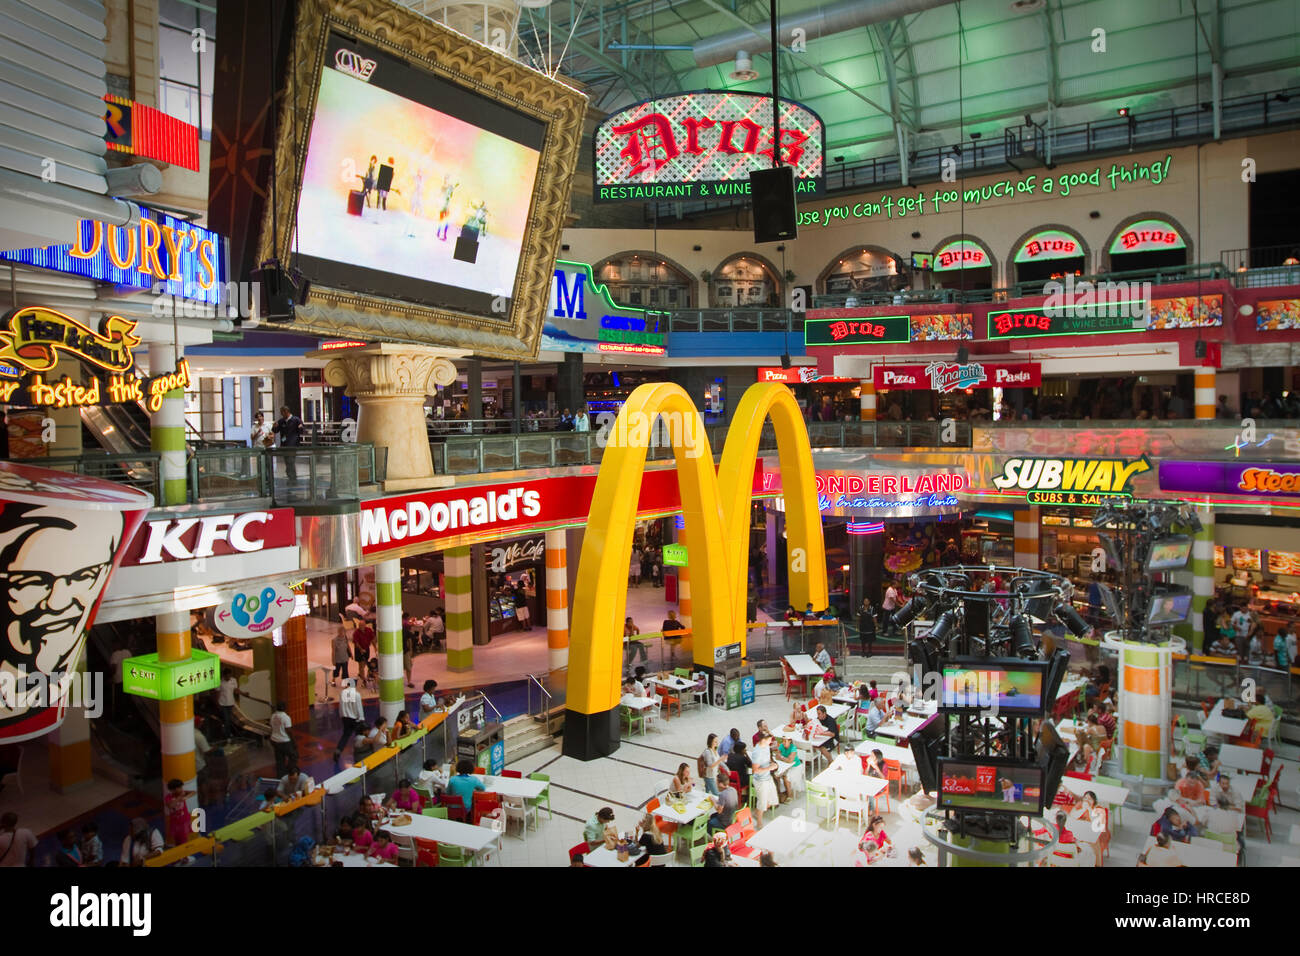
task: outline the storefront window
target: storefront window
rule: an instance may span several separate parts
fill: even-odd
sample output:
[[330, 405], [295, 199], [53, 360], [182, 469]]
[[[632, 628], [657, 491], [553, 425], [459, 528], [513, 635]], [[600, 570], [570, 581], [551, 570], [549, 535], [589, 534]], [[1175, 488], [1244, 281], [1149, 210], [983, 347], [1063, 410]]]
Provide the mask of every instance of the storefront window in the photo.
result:
[[980, 289], [993, 288], [994, 282], [991, 255], [981, 243], [971, 239], [958, 239], [945, 243], [935, 250], [932, 270], [932, 282], [935, 287], [957, 289]]
[[1059, 280], [1068, 274], [1081, 275], [1087, 271], [1087, 262], [1084, 244], [1077, 236], [1059, 229], [1044, 229], [1035, 232], [1023, 241], [1015, 251], [1013, 257], [1013, 274], [1015, 283], [1045, 282], [1055, 279]]
[[716, 308], [774, 307], [780, 304], [780, 280], [767, 264], [756, 258], [745, 256], [739, 256], [725, 262], [713, 275], [710, 282], [710, 306]]
[[1159, 218], [1145, 218], [1124, 225], [1115, 236], [1108, 248], [1110, 271], [1117, 272], [1170, 268], [1187, 264], [1187, 244], [1181, 230], [1168, 220]]
[[886, 251], [864, 246], [840, 257], [828, 267], [822, 280], [822, 291], [829, 295], [836, 295], [880, 291], [894, 291], [907, 287], [907, 277], [901, 270], [898, 259]]
[[627, 253], [610, 258], [595, 269], [596, 280], [607, 286], [615, 303], [644, 307], [669, 307], [690, 308], [692, 303], [694, 280], [676, 267], [663, 260], [639, 254]]

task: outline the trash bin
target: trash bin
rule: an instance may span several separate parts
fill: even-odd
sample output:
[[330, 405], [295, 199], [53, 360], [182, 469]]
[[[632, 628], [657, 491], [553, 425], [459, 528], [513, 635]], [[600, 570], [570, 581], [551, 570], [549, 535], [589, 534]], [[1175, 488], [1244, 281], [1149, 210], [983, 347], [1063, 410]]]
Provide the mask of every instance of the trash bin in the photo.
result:
[[741, 656], [740, 644], [736, 643], [715, 649], [715, 662], [711, 671], [710, 698], [714, 706], [721, 709], [733, 709], [755, 701], [755, 681], [752, 666], [745, 664]]

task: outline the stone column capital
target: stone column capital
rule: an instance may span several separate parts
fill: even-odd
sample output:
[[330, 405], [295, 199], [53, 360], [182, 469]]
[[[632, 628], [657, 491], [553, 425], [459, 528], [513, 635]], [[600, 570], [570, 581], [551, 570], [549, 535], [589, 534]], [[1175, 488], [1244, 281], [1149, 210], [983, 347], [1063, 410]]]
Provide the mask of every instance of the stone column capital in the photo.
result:
[[343, 387], [350, 396], [364, 403], [367, 399], [386, 398], [416, 399], [422, 406], [425, 397], [436, 393], [436, 387], [452, 385], [456, 378], [456, 368], [447, 350], [422, 346], [391, 343], [378, 343], [345, 350], [327, 350], [308, 353], [309, 358], [329, 360], [324, 370], [324, 380], [334, 387]]

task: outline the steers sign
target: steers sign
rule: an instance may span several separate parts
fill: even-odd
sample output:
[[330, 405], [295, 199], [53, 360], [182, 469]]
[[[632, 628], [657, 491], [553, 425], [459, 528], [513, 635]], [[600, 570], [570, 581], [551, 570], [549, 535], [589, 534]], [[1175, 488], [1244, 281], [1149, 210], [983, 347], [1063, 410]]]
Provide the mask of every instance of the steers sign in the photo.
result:
[[872, 372], [876, 389], [934, 390], [944, 393], [967, 388], [1033, 388], [1041, 385], [1041, 366], [1037, 363], [1000, 364], [976, 363], [961, 365], [946, 363], [933, 363], [926, 365], [877, 366]]

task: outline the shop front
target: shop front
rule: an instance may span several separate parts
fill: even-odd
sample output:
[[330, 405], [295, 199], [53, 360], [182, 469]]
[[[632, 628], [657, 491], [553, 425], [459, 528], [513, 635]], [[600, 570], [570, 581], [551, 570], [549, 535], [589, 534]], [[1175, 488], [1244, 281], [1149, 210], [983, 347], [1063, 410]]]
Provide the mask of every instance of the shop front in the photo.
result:
[[935, 361], [927, 364], [876, 365], [872, 373], [878, 408], [883, 410], [882, 418], [920, 420], [999, 418], [1011, 415], [1025, 404], [1025, 390], [1041, 386], [1041, 366], [1037, 363], [949, 362]]

